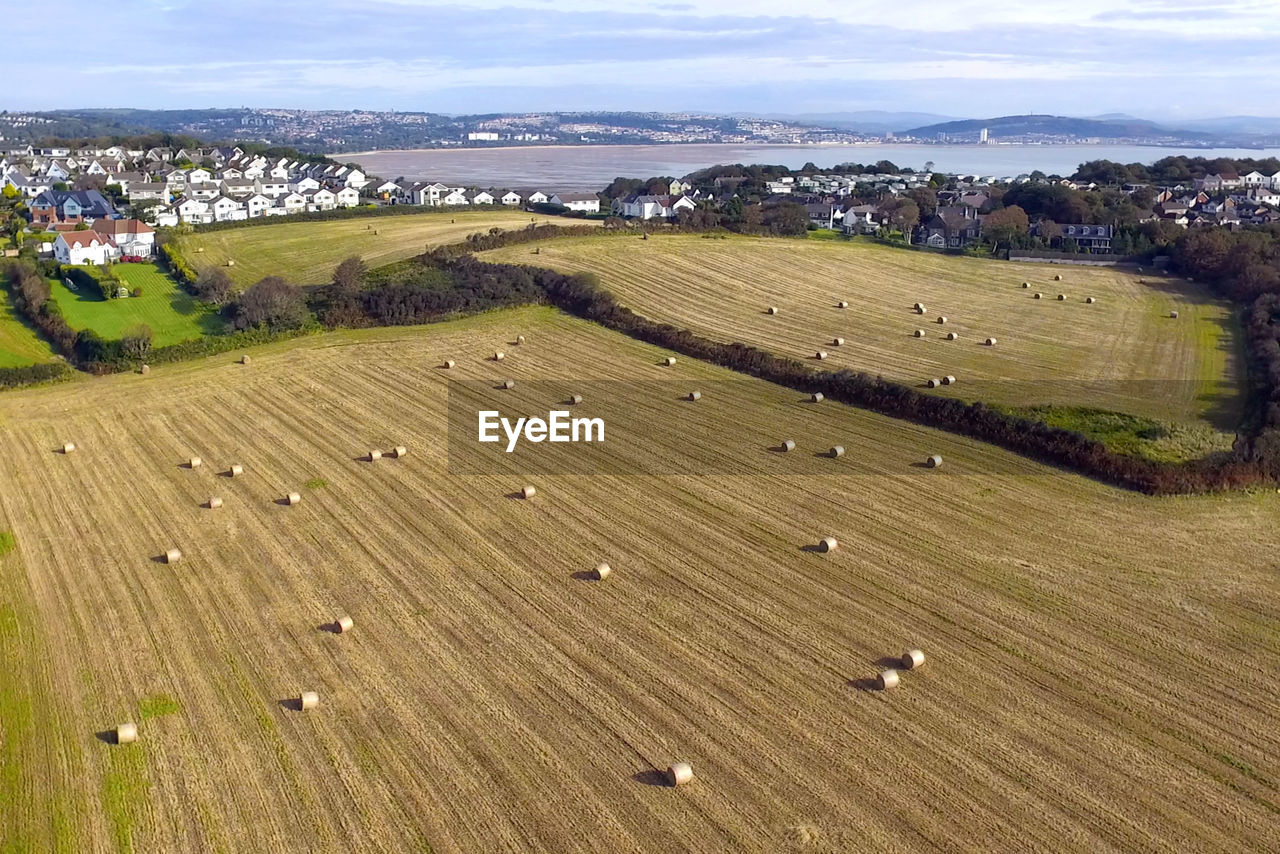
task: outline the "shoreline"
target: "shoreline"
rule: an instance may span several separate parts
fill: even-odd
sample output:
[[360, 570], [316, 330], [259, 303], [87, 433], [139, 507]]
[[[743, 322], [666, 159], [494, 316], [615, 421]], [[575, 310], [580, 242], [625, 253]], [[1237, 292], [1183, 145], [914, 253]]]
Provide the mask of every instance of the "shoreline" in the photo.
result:
[[[1096, 143], [1074, 142], [1052, 143], [938, 143], [877, 140], [873, 142], [843, 143], [750, 142], [742, 143], [674, 142], [568, 144], [528, 145], [380, 149], [323, 155], [330, 158], [373, 156], [388, 154], [412, 154], [446, 152], [471, 153], [487, 151], [576, 150], [671, 148], [818, 148], [831, 150], [889, 146], [947, 149], [963, 148], [982, 149], [1040, 149], [1129, 147], [1136, 148], [1164, 148], [1172, 150], [1220, 150], [1222, 146], [1149, 143]], [[1239, 150], [1272, 151], [1267, 147], [1237, 146]]]

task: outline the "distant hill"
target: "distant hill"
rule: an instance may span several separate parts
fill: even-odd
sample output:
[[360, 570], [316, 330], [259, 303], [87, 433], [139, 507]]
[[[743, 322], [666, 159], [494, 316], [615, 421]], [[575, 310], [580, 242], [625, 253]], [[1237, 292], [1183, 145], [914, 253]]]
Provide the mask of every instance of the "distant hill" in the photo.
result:
[[1192, 142], [1204, 141], [1209, 135], [1192, 131], [1173, 130], [1150, 121], [1129, 117], [1105, 120], [1046, 115], [1021, 115], [985, 119], [952, 121], [916, 127], [905, 133], [919, 137], [935, 137], [939, 134], [958, 135], [976, 134], [983, 128], [987, 128], [993, 137], [1057, 136], [1087, 138], [1095, 137], [1112, 138], [1174, 138]]
[[1203, 119], [1181, 120], [1177, 123], [1180, 127], [1190, 130], [1210, 132], [1273, 135], [1280, 134], [1280, 118], [1248, 116], [1229, 116]]

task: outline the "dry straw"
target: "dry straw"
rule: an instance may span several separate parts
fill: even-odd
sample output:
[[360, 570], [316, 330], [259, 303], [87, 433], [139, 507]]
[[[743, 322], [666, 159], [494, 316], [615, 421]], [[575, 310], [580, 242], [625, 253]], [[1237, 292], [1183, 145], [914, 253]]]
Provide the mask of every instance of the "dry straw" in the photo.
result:
[[503, 381], [502, 388], [509, 390], [515, 387], [515, 381], [511, 379], [508, 379]]
[[1029, 289], [1030, 287], [1030, 283], [1026, 281], [1022, 282], [1021, 287], [1025, 289]]
[[881, 672], [877, 678], [877, 687], [881, 690], [889, 690], [898, 687], [900, 679], [897, 671], [890, 669]]
[[1061, 274], [1056, 274], [1054, 278], [1055, 281], [1062, 281], [1062, 277]]
[[838, 541], [833, 537], [824, 537], [819, 544], [819, 551], [827, 553], [837, 550], [838, 546]]
[[826, 398], [822, 392], [814, 392], [811, 396], [810, 400], [814, 403], [822, 402]]
[[946, 336], [946, 340], [951, 341], [958, 340], [958, 333], [953, 331], [952, 332], [948, 332]]
[[208, 499], [207, 505], [209, 509], [220, 509], [223, 505], [223, 500], [219, 497], [215, 496]]
[[904, 653], [901, 658], [902, 665], [903, 669], [910, 670], [921, 667], [925, 661], [925, 655], [920, 649], [913, 649]]
[[948, 318], [945, 316], [938, 316], [936, 320], [937, 324], [945, 324], [948, 322]]
[[1180, 316], [1179, 315], [1178, 311], [1171, 311], [1169, 315], [1171, 319], [1176, 319]]
[[1033, 298], [1037, 300], [1043, 299], [1042, 298], [1042, 294], [1038, 292], [1034, 294]]
[[373, 462], [379, 461], [382, 457], [382, 451], [374, 449], [376, 450], [370, 450], [368, 454], [368, 461]]
[[200, 457], [191, 457], [189, 460], [189, 468], [194, 469], [202, 466], [203, 462]]
[[116, 744], [128, 744], [136, 742], [138, 736], [137, 725], [131, 722], [119, 724], [116, 728]]
[[395, 446], [390, 455], [397, 459], [401, 458], [407, 455], [407, 448], [404, 446]]
[[518, 335], [515, 343], [518, 345], [523, 345], [525, 342], [525, 337], [522, 335]]
[[778, 315], [778, 309], [774, 306], [770, 306], [767, 310], [768, 315]]
[[1086, 298], [1085, 302], [1088, 304], [1094, 304], [1097, 300], [1093, 297], [1091, 296]]
[[286, 497], [286, 503], [291, 506], [300, 503], [301, 497], [299, 493], [291, 492]]
[[828, 354], [824, 351], [821, 350], [816, 352], [815, 356], [817, 360], [822, 360], [826, 359]]
[[573, 394], [569, 399], [570, 404], [574, 405], [578, 405], [583, 403], [583, 396], [579, 394]]
[[242, 355], [240, 361], [241, 365], [247, 365], [251, 363], [251, 357], [247, 355]]
[[601, 562], [594, 567], [593, 576], [596, 580], [604, 580], [609, 576], [612, 570], [609, 564], [605, 562]]
[[243, 475], [244, 470], [242, 465], [238, 464], [233, 464], [230, 468], [229, 473], [231, 477], [238, 477]]
[[300, 706], [303, 711], [317, 708], [319, 704], [319, 696], [317, 692], [311, 691], [305, 691], [300, 694], [299, 700]]
[[942, 385], [942, 380], [938, 378], [932, 378], [927, 381], [927, 387], [933, 389], [931, 388], [936, 388]]
[[140, 368], [140, 374], [145, 375], [149, 374], [150, 370], [150, 366], [146, 364], [142, 364]]
[[1059, 293], [1057, 296], [1057, 300], [1060, 301], [1066, 301], [1067, 296], [1063, 293]]
[[943, 385], [953, 385], [957, 382], [955, 376], [951, 375], [947, 375], [942, 378]]
[[501, 351], [496, 351], [493, 357], [493, 361], [501, 361], [505, 358], [505, 354]]
[[841, 337], [835, 337], [832, 341], [832, 345], [838, 347], [844, 344], [845, 339]]
[[536, 488], [531, 485], [524, 485], [521, 490], [521, 494], [522, 498], [527, 500], [533, 498], [537, 493]]
[[924, 304], [920, 303], [915, 303], [914, 307], [917, 313], [918, 314], [922, 315], [926, 313], [926, 308]]
[[354, 624], [353, 619], [349, 616], [341, 616], [336, 621], [336, 626], [339, 634], [349, 632], [353, 629]]
[[76, 445], [73, 443], [65, 443], [62, 448], [63, 455], [73, 453], [76, 449]]
[[693, 778], [693, 770], [689, 763], [680, 762], [670, 765], [667, 771], [668, 783], [673, 787], [677, 787], [685, 785], [691, 782]]
[[165, 558], [165, 562], [168, 564], [175, 564], [181, 561], [182, 557], [181, 551], [175, 548], [166, 551]]
[[837, 303], [837, 307], [841, 309], [847, 309], [850, 304], [846, 301], [841, 300]]

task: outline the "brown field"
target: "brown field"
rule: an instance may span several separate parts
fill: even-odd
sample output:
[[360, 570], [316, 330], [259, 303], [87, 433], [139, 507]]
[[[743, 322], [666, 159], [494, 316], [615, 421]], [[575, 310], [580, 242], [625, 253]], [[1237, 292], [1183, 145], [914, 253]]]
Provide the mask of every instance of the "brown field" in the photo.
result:
[[[257, 349], [249, 367], [225, 357], [0, 396], [0, 531], [13, 532], [17, 547], [0, 560], [0, 851], [139, 851], [1038, 851], [1124, 852], [1280, 849], [1280, 495], [1262, 494], [1162, 500], [1124, 493], [959, 438], [834, 404], [802, 405], [794, 392], [750, 380], [722, 391], [727, 372], [684, 359], [660, 369], [660, 351], [542, 308], [429, 327], [323, 335]], [[459, 361], [450, 377], [496, 380], [658, 379], [704, 388], [701, 433], [662, 430], [670, 398], [636, 404], [653, 428], [650, 442], [617, 453], [679, 463], [691, 453], [717, 454], [741, 473], [702, 476], [456, 475], [446, 469], [444, 356]], [[867, 475], [788, 475], [806, 456], [763, 451], [786, 434], [808, 451], [841, 442]], [[879, 659], [918, 645], [929, 661], [891, 693], [865, 690]], [[694, 783], [678, 790], [654, 784], [657, 770], [678, 759], [694, 765]], [[127, 719], [139, 722], [139, 742], [117, 747], [94, 736]], [[306, 689], [320, 692], [320, 708], [303, 713], [281, 704]], [[410, 456], [371, 464], [355, 458], [400, 443]], [[604, 584], [577, 577], [603, 558], [615, 571]], [[318, 628], [345, 612], [355, 619], [350, 635]], [[803, 550], [829, 534], [842, 543], [831, 555]], [[505, 497], [527, 481], [540, 489], [533, 502]], [[912, 466], [935, 451], [947, 460], [938, 472]], [[153, 559], [175, 545], [186, 557], [174, 566]], [[291, 488], [304, 494], [296, 508], [274, 503]], [[501, 346], [510, 354], [501, 367], [482, 358]], [[246, 466], [242, 479], [219, 476], [234, 461]], [[199, 506], [214, 493], [226, 501], [217, 512]]]
[[[656, 235], [648, 241], [631, 238], [582, 238], [544, 242], [536, 258], [527, 244], [484, 253], [490, 260], [537, 264], [570, 272], [591, 271], [624, 303], [645, 317], [682, 326], [713, 339], [753, 344], [784, 355], [811, 359], [819, 348], [829, 352], [824, 367], [862, 371], [918, 386], [935, 377], [957, 375], [959, 385], [937, 392], [1013, 405], [1048, 403], [1091, 406], [1169, 421], [1205, 421], [1221, 430], [1234, 430], [1239, 417], [1237, 324], [1227, 303], [1213, 299], [1203, 287], [1172, 278], [1141, 276], [1122, 270], [1003, 262], [907, 251], [870, 243], [756, 238], [709, 239], [694, 235]], [[924, 317], [912, 310], [917, 301], [927, 306]], [[995, 347], [983, 346], [988, 336], [998, 339]], [[935, 323], [938, 314], [949, 318], [946, 326]], [[944, 340], [948, 332], [958, 332], [958, 341]], [[765, 313], [770, 305], [780, 309], [776, 317]], [[836, 336], [845, 338], [843, 346], [831, 346]], [[913, 338], [916, 329], [924, 329], [926, 338]]]
[[421, 254], [429, 248], [461, 242], [467, 235], [492, 228], [519, 229], [534, 220], [583, 224], [583, 220], [570, 220], [507, 209], [498, 210], [448, 211], [310, 222], [282, 223], [200, 233], [180, 238], [183, 254], [197, 271], [225, 265], [230, 258], [236, 265], [226, 269], [236, 284], [248, 286], [268, 275], [279, 275], [296, 284], [307, 285], [329, 282], [336, 264], [353, 255], [362, 257], [371, 268]]

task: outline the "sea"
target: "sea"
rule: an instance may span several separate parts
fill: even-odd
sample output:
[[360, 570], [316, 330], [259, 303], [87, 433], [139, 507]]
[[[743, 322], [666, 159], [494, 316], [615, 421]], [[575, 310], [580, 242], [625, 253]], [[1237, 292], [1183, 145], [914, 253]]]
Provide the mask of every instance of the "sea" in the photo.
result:
[[533, 146], [523, 147], [381, 151], [330, 155], [342, 162], [356, 162], [372, 174], [385, 178], [440, 182], [457, 185], [542, 190], [547, 192], [598, 191], [617, 177], [681, 176], [717, 164], [775, 164], [797, 169], [810, 161], [822, 169], [849, 162], [871, 164], [884, 160], [921, 171], [930, 162], [934, 171], [1008, 178], [1037, 170], [1050, 174], [1070, 176], [1081, 162], [1103, 159], [1126, 163], [1148, 163], [1172, 155], [1257, 158], [1280, 156], [1280, 149], [1243, 149], [1102, 145], [938, 145], [906, 144], [830, 145], [767, 145], [673, 144], [667, 145]]

